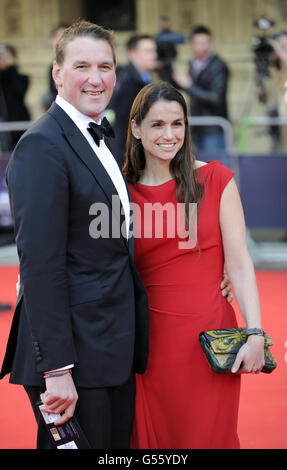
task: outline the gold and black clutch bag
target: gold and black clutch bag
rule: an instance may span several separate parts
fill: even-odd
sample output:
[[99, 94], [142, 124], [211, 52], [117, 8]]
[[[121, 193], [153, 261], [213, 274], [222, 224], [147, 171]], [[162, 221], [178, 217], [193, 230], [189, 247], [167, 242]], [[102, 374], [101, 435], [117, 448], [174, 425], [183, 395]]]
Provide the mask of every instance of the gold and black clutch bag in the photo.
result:
[[[226, 373], [230, 371], [235, 360], [237, 354], [239, 350], [247, 340], [246, 332], [247, 328], [234, 328], [230, 329], [219, 329], [204, 331], [199, 334], [199, 340], [206, 357], [213, 371], [220, 374]], [[276, 362], [269, 348], [273, 343], [272, 339], [264, 332], [264, 354], [265, 364], [262, 370], [265, 373], [271, 373], [277, 366]]]

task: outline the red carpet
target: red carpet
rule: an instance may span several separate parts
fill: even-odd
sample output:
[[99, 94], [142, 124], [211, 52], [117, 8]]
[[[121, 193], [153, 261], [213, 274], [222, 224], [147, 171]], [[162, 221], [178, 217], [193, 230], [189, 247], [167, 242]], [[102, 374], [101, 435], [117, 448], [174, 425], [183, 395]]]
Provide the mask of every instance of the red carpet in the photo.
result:
[[[279, 365], [272, 374], [248, 375], [242, 375], [242, 387], [239, 420], [239, 435], [242, 449], [287, 449], [287, 443], [287, 307], [287, 271], [258, 271], [257, 278], [261, 301], [263, 324], [264, 328], [273, 339], [275, 344], [271, 349]], [[36, 435], [36, 428], [29, 402], [21, 386], [10, 385], [7, 377], [0, 382], [0, 449], [35, 449]], [[0, 267], [0, 303], [10, 302], [15, 305], [16, 295], [15, 285], [17, 280], [18, 268], [10, 267]], [[11, 312], [0, 312], [0, 364], [2, 361], [12, 317]], [[234, 308], [238, 311], [234, 301]], [[240, 325], [244, 325], [241, 318]]]
[[[35, 448], [36, 436], [36, 429], [34, 416], [31, 410], [29, 401], [25, 392], [21, 386], [8, 384], [9, 376], [6, 376], [0, 383], [0, 449], [31, 449]], [[11, 303], [14, 307], [16, 299], [16, 285], [18, 273], [18, 268], [9, 266], [7, 267], [0, 267], [0, 303]], [[4, 356], [6, 345], [12, 319], [12, 312], [0, 312], [0, 361], [1, 365]]]

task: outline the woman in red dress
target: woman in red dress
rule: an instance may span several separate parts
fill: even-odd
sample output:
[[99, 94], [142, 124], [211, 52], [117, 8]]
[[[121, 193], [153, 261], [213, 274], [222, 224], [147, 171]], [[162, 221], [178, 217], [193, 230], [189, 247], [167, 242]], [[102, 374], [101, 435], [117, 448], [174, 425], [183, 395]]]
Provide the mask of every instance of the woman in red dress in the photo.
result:
[[[150, 350], [146, 373], [136, 376], [137, 388], [134, 425], [131, 443], [131, 448], [168, 449], [193, 448], [238, 448], [237, 422], [240, 387], [240, 372], [260, 372], [264, 364], [263, 337], [259, 335], [251, 335], [238, 354], [231, 373], [220, 375], [212, 371], [199, 344], [198, 335], [202, 330], [237, 327], [236, 318], [232, 307], [221, 294], [220, 285], [225, 265], [244, 319], [248, 328], [261, 328], [261, 317], [254, 268], [246, 246], [244, 215], [232, 171], [217, 161], [207, 163], [196, 161], [190, 150], [190, 138], [186, 106], [182, 95], [168, 83], [158, 82], [146, 86], [137, 96], [131, 111], [127, 145], [127, 156], [124, 173], [128, 181], [134, 208], [135, 262], [139, 273], [147, 291], [150, 310]], [[190, 216], [192, 231], [187, 233], [185, 224], [178, 222], [189, 213], [181, 208], [193, 207], [197, 203], [197, 218]]]

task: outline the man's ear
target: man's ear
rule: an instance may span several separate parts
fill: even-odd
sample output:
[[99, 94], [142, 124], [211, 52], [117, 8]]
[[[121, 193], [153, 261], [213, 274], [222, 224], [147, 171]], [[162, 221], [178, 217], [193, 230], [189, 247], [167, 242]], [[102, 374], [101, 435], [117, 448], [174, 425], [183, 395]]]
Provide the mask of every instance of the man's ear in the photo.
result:
[[52, 71], [52, 75], [55, 85], [57, 89], [61, 88], [62, 84], [61, 71], [61, 67], [54, 59]]

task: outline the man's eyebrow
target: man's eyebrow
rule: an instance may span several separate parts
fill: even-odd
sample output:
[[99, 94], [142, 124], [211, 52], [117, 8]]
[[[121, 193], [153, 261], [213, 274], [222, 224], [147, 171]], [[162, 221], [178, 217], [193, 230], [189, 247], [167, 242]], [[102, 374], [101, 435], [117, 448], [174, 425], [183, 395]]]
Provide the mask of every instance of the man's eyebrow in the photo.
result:
[[[151, 118], [150, 122], [163, 122], [165, 121], [159, 118], [158, 119], [156, 118], [152, 119]], [[184, 121], [184, 117], [177, 117], [179, 118], [175, 118], [173, 121], [173, 122], [176, 121]]]
[[[73, 62], [73, 66], [75, 66], [81, 64], [87, 64], [91, 62], [85, 59], [78, 59]], [[101, 61], [100, 60], [99, 64], [105, 64], [113, 66], [114, 64], [113, 60], [111, 59], [105, 59]]]
[[83, 59], [82, 60], [78, 59], [79, 60], [75, 60], [73, 63], [73, 67], [74, 66], [81, 64], [87, 64], [88, 62], [87, 60]]
[[112, 65], [114, 65], [114, 61], [111, 59], [105, 59], [100, 62], [100, 63]]

